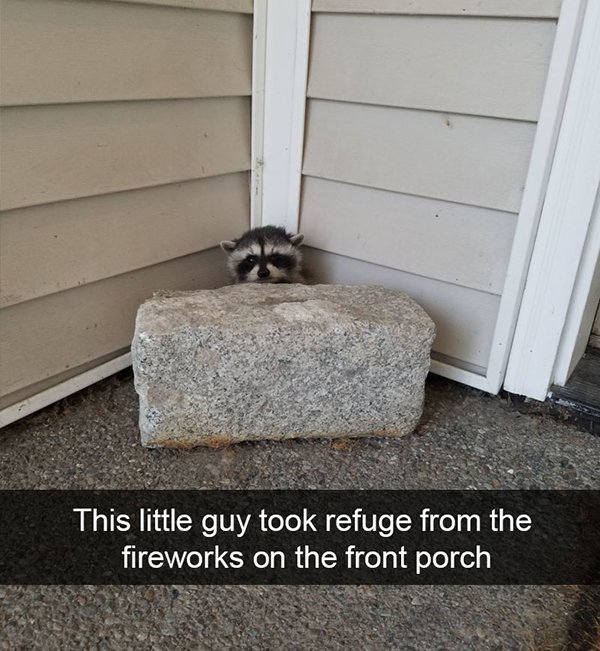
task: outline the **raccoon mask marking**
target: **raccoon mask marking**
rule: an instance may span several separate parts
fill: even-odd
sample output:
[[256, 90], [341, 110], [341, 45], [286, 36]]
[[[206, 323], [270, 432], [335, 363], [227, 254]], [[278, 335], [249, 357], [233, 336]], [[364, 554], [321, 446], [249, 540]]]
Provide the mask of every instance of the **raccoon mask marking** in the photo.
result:
[[228, 255], [228, 265], [231, 276], [235, 283], [257, 282], [262, 283], [301, 283], [305, 281], [302, 275], [302, 256], [300, 247], [304, 238], [303, 234], [289, 235], [282, 227], [266, 226], [253, 229], [245, 233], [238, 239], [231, 241], [224, 241], [220, 243], [221, 247]]

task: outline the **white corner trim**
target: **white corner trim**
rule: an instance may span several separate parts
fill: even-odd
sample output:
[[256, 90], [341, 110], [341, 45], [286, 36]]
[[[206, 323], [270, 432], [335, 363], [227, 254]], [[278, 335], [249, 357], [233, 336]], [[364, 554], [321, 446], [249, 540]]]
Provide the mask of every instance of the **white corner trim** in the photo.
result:
[[582, 27], [581, 36], [540, 222], [534, 247], [508, 364], [505, 385], [509, 391], [541, 400], [545, 399], [551, 383], [561, 338], [576, 284], [578, 271], [592, 223], [593, 211], [600, 181], [600, 51], [597, 45], [600, 41], [600, 2], [589, 2]]
[[252, 225], [278, 225], [296, 233], [298, 229], [306, 99], [311, 10], [311, 0], [255, 0], [254, 35], [252, 149]]
[[128, 352], [95, 368], [89, 370], [85, 372], [0, 411], [0, 428], [31, 414], [63, 398], [122, 370], [131, 365], [131, 353]]
[[522, 202], [510, 257], [491, 348], [487, 376], [491, 393], [498, 393], [505, 377], [513, 337], [545, 196], [564, 110], [584, 15], [586, 0], [563, 0], [541, 109]]
[[487, 392], [494, 393], [490, 389], [489, 382], [485, 376], [466, 370], [432, 358], [430, 368], [430, 372], [458, 382]]
[[252, 79], [252, 89], [251, 112], [252, 119], [251, 134], [251, 214], [250, 221], [253, 228], [262, 225], [262, 205], [263, 183], [262, 175], [264, 139], [265, 81], [266, 49], [267, 21], [267, 0], [254, 0], [253, 17]]

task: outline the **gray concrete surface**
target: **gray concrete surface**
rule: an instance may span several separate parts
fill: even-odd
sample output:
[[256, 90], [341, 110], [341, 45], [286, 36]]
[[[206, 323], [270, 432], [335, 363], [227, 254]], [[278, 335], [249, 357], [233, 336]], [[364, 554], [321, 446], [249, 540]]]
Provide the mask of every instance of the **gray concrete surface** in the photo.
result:
[[[245, 443], [225, 449], [150, 450], [140, 447], [137, 424], [138, 406], [130, 377], [119, 376], [96, 385], [0, 432], [0, 488], [256, 488], [497, 488], [600, 488], [600, 440], [566, 421], [562, 411], [530, 402], [517, 410], [510, 402], [433, 377], [427, 382], [424, 418], [415, 433], [403, 438]], [[576, 587], [461, 586], [418, 587], [384, 586], [259, 586], [25, 587], [0, 587], [0, 649], [280, 649], [519, 650], [531, 651], [592, 649], [581, 632], [568, 636], [576, 614], [584, 610], [580, 592]]]

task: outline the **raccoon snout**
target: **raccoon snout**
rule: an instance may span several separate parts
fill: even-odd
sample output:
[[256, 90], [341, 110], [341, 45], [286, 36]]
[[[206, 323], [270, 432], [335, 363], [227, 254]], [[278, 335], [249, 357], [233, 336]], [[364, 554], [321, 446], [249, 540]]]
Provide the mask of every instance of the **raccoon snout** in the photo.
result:
[[264, 269], [259, 269], [257, 273], [258, 278], [264, 279], [265, 278], [269, 277], [270, 273], [270, 271], [266, 268]]

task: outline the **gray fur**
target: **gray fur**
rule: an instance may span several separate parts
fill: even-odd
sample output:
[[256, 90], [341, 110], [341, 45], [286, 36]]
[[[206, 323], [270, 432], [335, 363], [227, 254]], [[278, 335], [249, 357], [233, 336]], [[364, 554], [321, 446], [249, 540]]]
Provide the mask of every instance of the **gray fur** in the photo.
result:
[[300, 250], [304, 237], [302, 234], [289, 235], [282, 227], [266, 226], [250, 230], [237, 239], [229, 241], [225, 240], [220, 243], [221, 247], [228, 255], [227, 261], [230, 274], [234, 283], [305, 283], [302, 267], [302, 254]]

